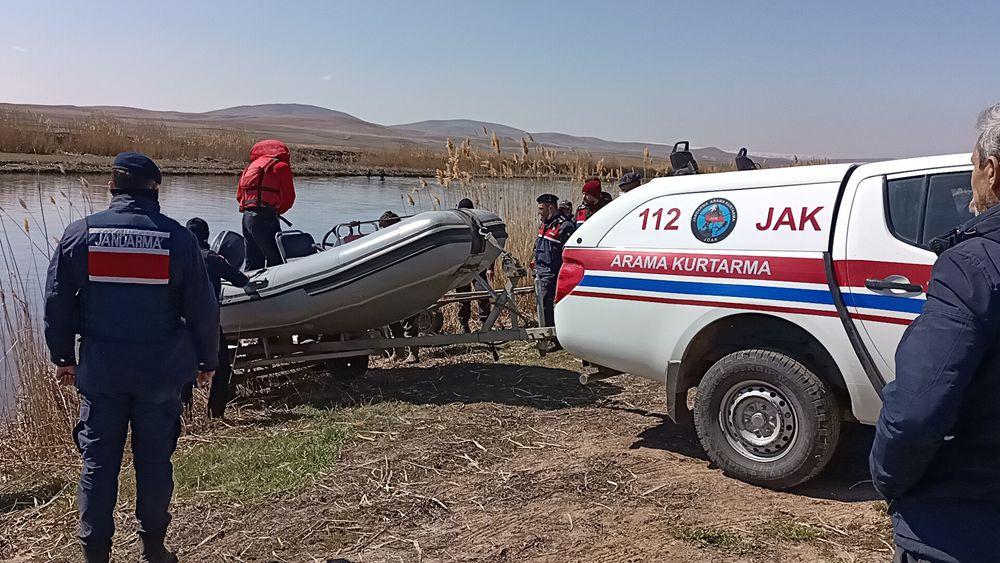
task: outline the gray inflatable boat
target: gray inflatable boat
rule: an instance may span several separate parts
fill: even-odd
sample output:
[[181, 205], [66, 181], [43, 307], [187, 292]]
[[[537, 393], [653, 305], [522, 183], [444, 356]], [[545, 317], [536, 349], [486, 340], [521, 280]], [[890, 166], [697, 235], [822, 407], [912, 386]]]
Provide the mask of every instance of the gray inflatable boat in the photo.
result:
[[479, 209], [434, 211], [422, 213], [353, 241], [290, 260], [285, 264], [251, 273], [251, 284], [246, 289], [223, 285], [221, 308], [221, 320], [224, 333], [233, 338], [292, 335], [334, 335], [358, 333], [404, 319], [429, 307], [449, 290], [468, 284], [499, 257], [507, 238], [506, 227], [498, 215]]

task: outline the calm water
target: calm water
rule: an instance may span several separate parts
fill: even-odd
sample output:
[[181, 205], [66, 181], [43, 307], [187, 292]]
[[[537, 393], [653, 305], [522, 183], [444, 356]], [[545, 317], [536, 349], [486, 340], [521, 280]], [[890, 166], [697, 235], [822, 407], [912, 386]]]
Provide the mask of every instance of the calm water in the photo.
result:
[[[11, 291], [11, 271], [16, 269], [17, 276], [26, 286], [27, 298], [37, 306], [41, 300], [49, 252], [62, 233], [64, 226], [88, 212], [88, 200], [95, 211], [105, 208], [110, 196], [106, 189], [107, 176], [85, 176], [87, 187], [75, 176], [0, 175], [0, 238], [0, 287], [7, 296]], [[464, 195], [458, 188], [429, 187], [413, 192], [421, 183], [415, 178], [388, 178], [384, 181], [362, 177], [338, 177], [334, 178], [301, 178], [296, 180], [296, 202], [286, 217], [298, 229], [312, 233], [318, 242], [333, 225], [354, 220], [375, 220], [387, 209], [403, 215], [440, 208], [453, 208]], [[232, 176], [167, 176], [160, 188], [160, 201], [163, 212], [182, 223], [196, 215], [209, 223], [213, 235], [223, 229], [241, 232], [241, 219], [235, 199], [236, 178]], [[542, 191], [566, 192], [569, 184], [525, 181], [505, 181], [503, 189]], [[6, 368], [0, 368], [0, 417], [13, 398], [13, 370], [8, 362]], [[0, 344], [8, 349], [9, 335], [4, 334]], [[28, 234], [22, 231], [28, 221]]]

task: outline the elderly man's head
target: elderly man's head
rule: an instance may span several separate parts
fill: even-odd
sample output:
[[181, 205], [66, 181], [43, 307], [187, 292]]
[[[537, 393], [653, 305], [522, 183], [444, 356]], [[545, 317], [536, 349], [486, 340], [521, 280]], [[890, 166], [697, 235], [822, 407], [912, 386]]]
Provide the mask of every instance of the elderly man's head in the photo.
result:
[[979, 116], [977, 124], [977, 140], [973, 151], [972, 160], [973, 165], [972, 180], [973, 197], [971, 207], [972, 211], [978, 214], [1000, 203], [1000, 102], [984, 110]]

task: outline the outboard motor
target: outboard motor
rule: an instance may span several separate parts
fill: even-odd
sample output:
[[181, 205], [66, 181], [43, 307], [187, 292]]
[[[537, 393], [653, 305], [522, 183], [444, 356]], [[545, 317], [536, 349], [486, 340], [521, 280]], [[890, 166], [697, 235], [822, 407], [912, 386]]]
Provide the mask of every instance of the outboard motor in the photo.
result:
[[673, 171], [672, 175], [676, 176], [696, 174], [700, 172], [697, 163], [689, 149], [689, 141], [682, 141], [675, 144], [669, 156]]
[[245, 260], [246, 254], [246, 249], [244, 237], [235, 232], [224, 230], [217, 233], [210, 246], [213, 251], [221, 255], [236, 269], [241, 269]]
[[747, 148], [743, 147], [739, 151], [735, 159], [737, 170], [742, 171], [759, 169], [762, 167], [747, 155]]

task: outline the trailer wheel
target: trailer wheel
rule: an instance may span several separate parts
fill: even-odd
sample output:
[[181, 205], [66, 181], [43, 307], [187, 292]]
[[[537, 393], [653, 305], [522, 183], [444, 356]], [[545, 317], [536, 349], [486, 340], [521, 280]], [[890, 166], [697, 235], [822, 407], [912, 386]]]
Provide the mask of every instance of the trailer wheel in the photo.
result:
[[418, 334], [441, 334], [444, 322], [443, 312], [436, 308], [431, 309], [427, 309], [417, 314], [416, 319]]
[[330, 359], [325, 362], [325, 366], [330, 376], [339, 379], [351, 379], [362, 376], [368, 371], [370, 360], [369, 355], [354, 356]]
[[778, 352], [756, 349], [736, 352], [723, 357], [710, 368], [698, 387], [694, 416], [698, 436], [709, 457], [728, 474], [749, 483], [775, 489], [789, 488], [811, 479], [821, 471], [832, 456], [839, 438], [840, 422], [836, 396], [817, 376], [796, 360]]

